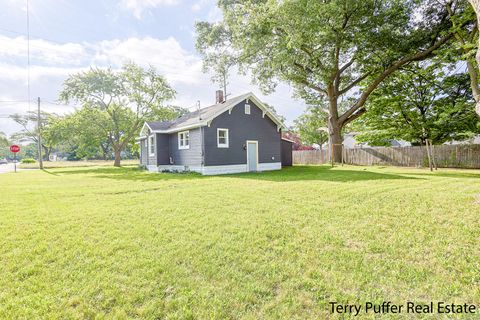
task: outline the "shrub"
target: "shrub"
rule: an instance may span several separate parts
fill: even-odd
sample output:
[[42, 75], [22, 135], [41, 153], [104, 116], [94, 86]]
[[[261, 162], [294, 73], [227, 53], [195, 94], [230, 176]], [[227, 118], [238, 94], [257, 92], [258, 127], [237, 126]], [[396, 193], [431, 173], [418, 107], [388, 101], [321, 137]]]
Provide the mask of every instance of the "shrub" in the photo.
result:
[[29, 164], [36, 163], [36, 160], [31, 158], [25, 158], [21, 160], [21, 163], [24, 164]]

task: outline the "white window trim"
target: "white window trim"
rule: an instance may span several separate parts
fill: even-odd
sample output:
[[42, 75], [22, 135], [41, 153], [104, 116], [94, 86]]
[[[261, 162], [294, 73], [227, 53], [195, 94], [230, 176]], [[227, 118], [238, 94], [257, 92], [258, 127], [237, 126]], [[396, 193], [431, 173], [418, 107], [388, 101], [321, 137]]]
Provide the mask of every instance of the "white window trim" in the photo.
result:
[[[217, 147], [220, 148], [229, 148], [229, 129], [225, 128], [217, 128]], [[221, 144], [219, 141], [220, 138], [219, 133], [221, 131], [226, 131], [226, 142], [225, 144]]]
[[[251, 113], [251, 108], [250, 104], [245, 104], [245, 114], [246, 114], [250, 115]], [[248, 108], [248, 113], [247, 111]]]
[[188, 138], [188, 145], [181, 146], [181, 135], [188, 133], [187, 134], [189, 135], [189, 130], [186, 131], [178, 132], [178, 149], [181, 150], [189, 149], [190, 145], [190, 138], [189, 136]]
[[[147, 142], [148, 148], [148, 152], [150, 156], [154, 156], [155, 154], [156, 149], [155, 142], [156, 138], [155, 135], [150, 135], [148, 138], [148, 144]], [[151, 152], [152, 150], [152, 137], [153, 139], [153, 153]]]

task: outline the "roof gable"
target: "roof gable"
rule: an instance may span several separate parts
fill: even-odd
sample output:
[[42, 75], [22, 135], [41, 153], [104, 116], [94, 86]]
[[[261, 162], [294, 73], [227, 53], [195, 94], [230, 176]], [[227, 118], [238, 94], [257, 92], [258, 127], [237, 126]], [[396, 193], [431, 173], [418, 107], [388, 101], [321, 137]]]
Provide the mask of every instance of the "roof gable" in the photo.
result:
[[161, 122], [146, 122], [146, 125], [150, 128], [152, 132], [161, 133], [172, 133], [180, 131], [209, 125], [211, 121], [223, 113], [231, 109], [244, 100], [250, 100], [254, 102], [256, 106], [276, 124], [279, 129], [285, 127], [281, 120], [267, 107], [252, 93], [250, 91], [249, 93], [235, 97], [224, 102], [217, 104], [189, 113], [171, 121]]

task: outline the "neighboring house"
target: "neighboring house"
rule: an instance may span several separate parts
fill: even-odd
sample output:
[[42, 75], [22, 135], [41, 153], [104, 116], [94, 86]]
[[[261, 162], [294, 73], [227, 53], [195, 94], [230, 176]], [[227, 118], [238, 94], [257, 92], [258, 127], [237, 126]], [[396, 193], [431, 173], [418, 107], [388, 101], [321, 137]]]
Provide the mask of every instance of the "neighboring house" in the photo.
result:
[[[355, 148], [370, 147], [368, 143], [358, 143], [355, 138], [359, 133], [355, 132], [352, 132], [344, 134], [343, 140], [343, 144], [344, 148]], [[411, 143], [406, 141], [400, 140], [393, 140], [393, 139], [389, 141], [391, 146], [394, 147], [404, 147], [411, 146]]]
[[468, 144], [480, 144], [480, 135], [476, 135], [472, 137], [472, 138], [461, 141], [455, 141], [457, 140], [450, 141], [443, 143], [446, 145], [451, 145]]
[[58, 161], [62, 161], [67, 160], [67, 154], [63, 152], [52, 152], [49, 154], [48, 161], [54, 162]]
[[311, 146], [305, 145], [303, 144], [299, 135], [293, 132], [284, 132], [282, 135], [282, 140], [290, 141], [293, 143], [292, 148], [294, 151], [301, 150], [315, 150], [315, 148]]
[[281, 159], [281, 133], [284, 126], [280, 119], [253, 94], [249, 93], [223, 101], [223, 95], [221, 91], [217, 91], [216, 104], [185, 115], [171, 121], [163, 122], [146, 122], [141, 131], [140, 136], [137, 140], [141, 147], [140, 163], [150, 171], [194, 171], [207, 175], [212, 174], [235, 173], [251, 171], [280, 170], [282, 166]]

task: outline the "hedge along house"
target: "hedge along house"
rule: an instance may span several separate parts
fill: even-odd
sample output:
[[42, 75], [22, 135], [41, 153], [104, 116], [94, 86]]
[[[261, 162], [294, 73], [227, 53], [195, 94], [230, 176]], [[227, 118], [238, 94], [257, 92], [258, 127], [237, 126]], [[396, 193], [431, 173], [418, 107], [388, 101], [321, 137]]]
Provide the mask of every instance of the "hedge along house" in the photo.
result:
[[282, 166], [281, 159], [281, 133], [284, 126], [281, 120], [253, 94], [249, 93], [224, 101], [222, 91], [217, 91], [216, 104], [185, 115], [171, 121], [163, 122], [146, 122], [141, 131], [140, 136], [137, 140], [141, 147], [140, 163], [150, 171], [195, 171], [206, 175], [217, 174], [236, 173], [254, 171], [279, 170]]

